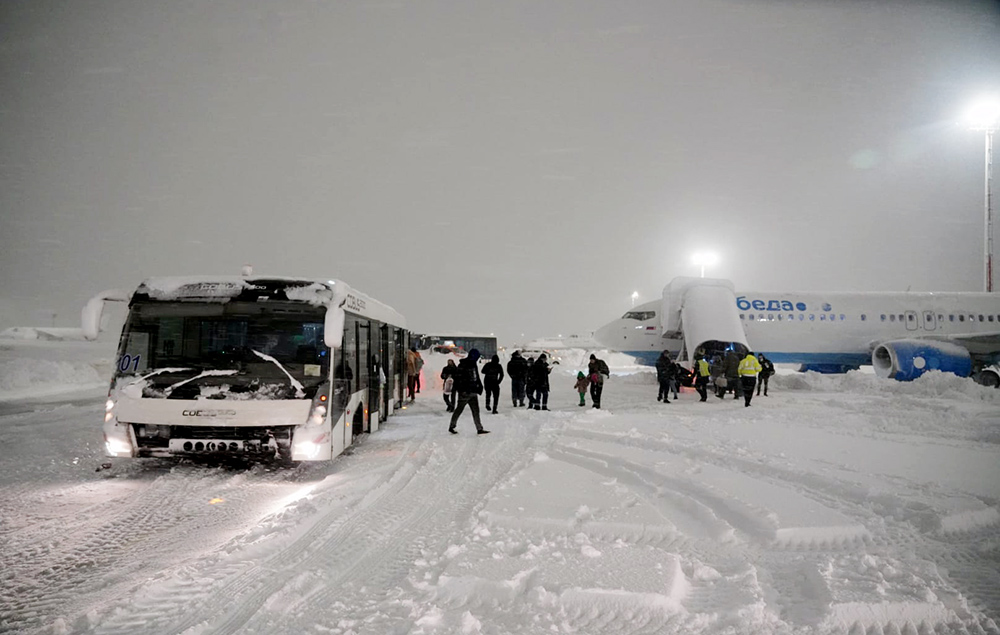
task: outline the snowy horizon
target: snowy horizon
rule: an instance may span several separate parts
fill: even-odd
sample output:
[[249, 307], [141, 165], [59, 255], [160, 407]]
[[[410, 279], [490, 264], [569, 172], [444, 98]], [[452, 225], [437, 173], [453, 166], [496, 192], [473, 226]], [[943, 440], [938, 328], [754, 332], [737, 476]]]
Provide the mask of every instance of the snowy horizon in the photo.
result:
[[1000, 634], [1000, 391], [935, 371], [906, 384], [855, 371], [835, 377], [782, 371], [749, 409], [729, 398], [701, 403], [689, 388], [668, 406], [657, 402], [654, 374], [625, 355], [597, 351], [612, 367], [601, 410], [577, 407], [573, 381], [592, 349], [564, 349], [551, 377], [550, 413], [510, 408], [508, 382], [503, 382], [499, 414], [482, 414], [490, 435], [477, 436], [468, 411], [450, 436], [437, 373], [450, 356], [424, 351], [423, 388], [417, 399], [336, 460], [282, 469], [267, 465], [221, 467], [184, 461], [105, 459], [102, 452], [101, 423], [114, 343], [4, 341], [0, 347], [0, 444], [17, 450], [0, 453], [0, 631], [22, 634], [263, 633], [362, 635], [617, 633], [859, 635]]

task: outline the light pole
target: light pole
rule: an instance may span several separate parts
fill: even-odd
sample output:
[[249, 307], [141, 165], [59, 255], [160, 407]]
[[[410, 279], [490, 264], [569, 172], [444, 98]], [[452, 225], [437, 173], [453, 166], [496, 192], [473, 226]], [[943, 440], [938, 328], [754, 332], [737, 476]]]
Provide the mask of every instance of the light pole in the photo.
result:
[[639, 296], [639, 292], [635, 291], [631, 294], [632, 307], [634, 308], [635, 304], [635, 302]]
[[713, 265], [718, 261], [718, 257], [715, 253], [709, 252], [697, 252], [692, 257], [693, 264], [700, 267], [700, 277], [705, 278], [705, 267]]
[[984, 286], [986, 292], [993, 292], [992, 260], [993, 250], [993, 231], [991, 189], [993, 154], [993, 135], [1000, 126], [1000, 98], [983, 99], [974, 105], [967, 114], [967, 119], [970, 129], [985, 132], [985, 181], [984, 204], [985, 233], [984, 238]]

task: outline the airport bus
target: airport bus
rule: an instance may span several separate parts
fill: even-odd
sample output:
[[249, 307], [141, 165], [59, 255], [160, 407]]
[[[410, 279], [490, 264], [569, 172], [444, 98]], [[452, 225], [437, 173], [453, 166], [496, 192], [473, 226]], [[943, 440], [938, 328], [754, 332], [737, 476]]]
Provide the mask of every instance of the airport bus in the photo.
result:
[[124, 301], [130, 304], [120, 340], [106, 406], [104, 429], [106, 454], [113, 457], [238, 457], [289, 462], [328, 460], [344, 452], [361, 434], [372, 432], [403, 403], [406, 352], [410, 341], [404, 318], [393, 309], [339, 281], [272, 277], [217, 277], [149, 278], [131, 293], [113, 289], [93, 297], [83, 311], [83, 334], [96, 340], [105, 301]]

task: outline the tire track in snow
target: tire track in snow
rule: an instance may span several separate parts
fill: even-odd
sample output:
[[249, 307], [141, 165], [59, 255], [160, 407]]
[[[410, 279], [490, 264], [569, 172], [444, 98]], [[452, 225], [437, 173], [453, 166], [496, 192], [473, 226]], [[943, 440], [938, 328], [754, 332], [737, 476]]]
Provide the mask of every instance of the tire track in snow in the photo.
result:
[[[95, 632], [131, 634], [141, 627], [159, 633], [182, 632], [223, 615], [258, 608], [253, 603], [261, 588], [268, 588], [274, 581], [275, 574], [292, 567], [290, 563], [308, 560], [312, 546], [329, 534], [336, 535], [343, 526], [356, 522], [357, 510], [349, 510], [336, 506], [326, 513], [309, 520], [309, 529], [276, 552], [266, 555], [259, 564], [251, 560], [233, 559], [217, 554], [203, 563], [194, 563], [174, 573], [174, 578], [159, 581], [143, 594], [143, 598], [99, 624]], [[390, 467], [380, 475], [366, 494], [351, 504], [362, 509], [408, 481], [418, 464], [425, 461], [429, 453], [421, 451], [427, 441], [426, 434], [422, 438], [411, 437], [404, 440], [404, 448]], [[349, 470], [352, 455], [361, 453], [357, 445], [351, 454], [339, 457], [335, 463], [340, 470]], [[234, 548], [238, 554], [242, 544], [238, 539]]]
[[[72, 607], [83, 604], [84, 596], [92, 603], [95, 590], [98, 598], [110, 597], [128, 583], [127, 575], [133, 569], [146, 563], [136, 561], [135, 552], [146, 552], [145, 560], [166, 556], [169, 560], [178, 531], [199, 533], [232, 520], [228, 510], [207, 514], [194, 508], [191, 499], [202, 500], [205, 481], [165, 476], [105, 503], [93, 505], [68, 517], [48, 521], [36, 535], [27, 528], [20, 531], [5, 545], [4, 590], [0, 595], [0, 601], [6, 608], [2, 623], [18, 628], [39, 626], [45, 621], [72, 611]], [[213, 485], [221, 479], [211, 478]], [[228, 488], [213, 486], [215, 490]]]
[[[409, 573], [427, 545], [423, 543], [427, 536], [442, 535], [445, 542], [454, 534], [466, 540], [468, 529], [464, 527], [486, 495], [504, 475], [525, 458], [527, 447], [537, 436], [537, 425], [520, 425], [497, 430], [490, 437], [462, 440], [461, 457], [450, 456], [451, 436], [435, 447], [436, 457], [403, 488], [362, 512], [357, 523], [332, 542], [317, 550], [317, 559], [309, 564], [309, 570], [315, 572], [332, 572], [322, 576], [322, 583], [305, 601], [313, 613], [316, 606], [363, 606], [366, 596], [358, 587], [392, 588], [405, 585]], [[246, 624], [249, 630], [265, 630], [273, 614], [255, 611]], [[344, 542], [362, 545], [346, 559], [334, 546]], [[296, 611], [297, 590], [280, 612], [286, 619]], [[212, 633], [234, 633], [244, 622], [231, 620]], [[277, 584], [267, 602], [281, 605], [284, 598], [281, 586]], [[292, 631], [305, 631], [316, 619], [311, 614], [310, 623], [293, 626]]]
[[[267, 557], [258, 566], [239, 561], [217, 575], [214, 571], [191, 573], [212, 576], [207, 593], [203, 579], [199, 582], [198, 599], [187, 592], [166, 594], [148, 608], [101, 625], [99, 632], [127, 632], [137, 624], [156, 625], [156, 632], [181, 632], [196, 626], [217, 633], [236, 632], [292, 580], [308, 570], [334, 571], [337, 580], [332, 591], [342, 596], [339, 584], [389, 570], [379, 575], [396, 575], [409, 569], [413, 559], [405, 556], [413, 541], [400, 539], [400, 532], [419, 537], [442, 511], [441, 499], [454, 498], [450, 490], [464, 491], [469, 485], [463, 472], [472, 465], [484, 474], [477, 479], [492, 487], [496, 466], [514, 461], [506, 452], [497, 454], [496, 448], [503, 435], [471, 440], [463, 444], [461, 457], [448, 455], [453, 437], [442, 438], [438, 429], [431, 438], [429, 425], [425, 427], [417, 449], [409, 448], [348, 513], [339, 507], [311, 521], [310, 528], [293, 542]], [[472, 457], [478, 448], [493, 447], [493, 452], [486, 470]], [[426, 496], [435, 491], [424, 483], [451, 485], [429, 505]], [[375, 438], [367, 441], [378, 448]], [[359, 550], [351, 544], [365, 544]], [[372, 536], [372, 527], [380, 529]]]

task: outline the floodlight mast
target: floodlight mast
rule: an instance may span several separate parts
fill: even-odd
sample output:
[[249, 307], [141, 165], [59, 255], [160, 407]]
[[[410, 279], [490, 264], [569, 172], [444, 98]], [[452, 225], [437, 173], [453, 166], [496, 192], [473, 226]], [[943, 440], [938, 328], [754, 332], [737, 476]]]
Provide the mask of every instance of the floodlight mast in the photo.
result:
[[992, 175], [993, 153], [993, 136], [1000, 126], [1000, 99], [983, 100], [969, 111], [968, 119], [972, 130], [985, 132], [985, 161], [984, 222], [985, 226], [984, 235], [984, 286], [986, 292], [993, 292], [993, 229], [992, 206]]
[[988, 293], [993, 291], [992, 261], [993, 247], [993, 226], [991, 192], [993, 153], [993, 129], [987, 129], [985, 136], [985, 191], [984, 195], [985, 203], [985, 237], [984, 241], [985, 257], [985, 289]]

